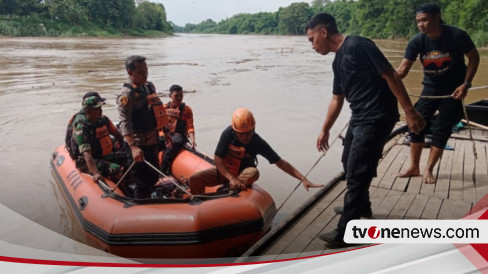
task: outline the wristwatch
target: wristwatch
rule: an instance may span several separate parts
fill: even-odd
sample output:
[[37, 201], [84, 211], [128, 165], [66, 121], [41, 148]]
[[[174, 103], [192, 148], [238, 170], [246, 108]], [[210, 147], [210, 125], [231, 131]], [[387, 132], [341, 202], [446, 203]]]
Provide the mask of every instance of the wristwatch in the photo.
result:
[[471, 88], [472, 86], [471, 82], [466, 81], [465, 83], [464, 81], [464, 85], [465, 85], [467, 89]]

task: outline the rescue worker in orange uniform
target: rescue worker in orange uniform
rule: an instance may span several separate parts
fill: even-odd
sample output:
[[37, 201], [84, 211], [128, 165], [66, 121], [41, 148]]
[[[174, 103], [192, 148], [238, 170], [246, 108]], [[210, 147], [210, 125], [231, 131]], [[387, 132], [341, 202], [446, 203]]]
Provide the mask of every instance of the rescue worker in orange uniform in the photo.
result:
[[[124, 84], [122, 89], [117, 99], [120, 123], [119, 127], [124, 138], [128, 146], [127, 152], [129, 161], [128, 166], [134, 161], [137, 162], [131, 170], [131, 177], [135, 180], [134, 198], [140, 199], [149, 197], [153, 189], [154, 185], [159, 179], [158, 173], [143, 161], [146, 160], [155, 167], [159, 166], [158, 155], [158, 133], [160, 129], [166, 133], [170, 132], [167, 127], [168, 119], [163, 104], [157, 94], [154, 84], [147, 81], [148, 75], [148, 70], [145, 57], [136, 55], [127, 58], [125, 63], [127, 72], [129, 76], [129, 82]], [[171, 148], [171, 138], [167, 138], [166, 146]]]
[[186, 104], [182, 102], [183, 98], [183, 88], [178, 85], [172, 85], [170, 88], [170, 95], [171, 101], [165, 104], [165, 109], [169, 119], [168, 125], [170, 134], [165, 136], [165, 138], [172, 138], [172, 147], [165, 150], [161, 169], [163, 173], [169, 175], [170, 173], [171, 165], [178, 152], [182, 149], [185, 144], [189, 142], [189, 144], [192, 149], [196, 147], [194, 126], [193, 121], [193, 113], [191, 108]]
[[123, 143], [123, 137], [109, 118], [102, 114], [102, 106], [105, 102], [98, 96], [90, 96], [83, 99], [82, 105], [84, 110], [85, 119], [80, 119], [73, 124], [74, 129], [71, 143], [72, 150], [75, 157], [76, 167], [82, 171], [92, 174], [95, 183], [103, 176], [109, 177], [116, 182], [122, 176], [120, 163], [116, 163], [116, 156], [114, 153], [114, 145], [110, 136], [114, 136], [119, 145]]
[[205, 186], [215, 186], [221, 184], [228, 185], [231, 190], [245, 190], [250, 187], [259, 177], [259, 172], [257, 168], [257, 155], [259, 154], [268, 160], [270, 164], [274, 164], [287, 173], [297, 179], [302, 181], [304, 187], [307, 191], [311, 188], [321, 187], [324, 185], [317, 185], [312, 183], [306, 178], [294, 167], [290, 163], [283, 159], [272, 149], [270, 145], [255, 132], [255, 120], [253, 115], [247, 108], [239, 108], [234, 112], [232, 117], [231, 126], [227, 127], [222, 133], [214, 155], [215, 167], [198, 172], [191, 176], [189, 181], [191, 193], [195, 195], [205, 193]]

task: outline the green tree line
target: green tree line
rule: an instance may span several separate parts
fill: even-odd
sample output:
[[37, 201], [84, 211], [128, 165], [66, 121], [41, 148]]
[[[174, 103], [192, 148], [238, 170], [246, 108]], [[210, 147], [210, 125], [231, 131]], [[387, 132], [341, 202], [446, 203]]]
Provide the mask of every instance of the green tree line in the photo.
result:
[[7, 36], [56, 36], [99, 35], [103, 36], [110, 35], [146, 35], [169, 34], [173, 32], [173, 26], [167, 20], [164, 5], [143, 0], [21, 0], [0, 0], [0, 35]]
[[326, 12], [332, 14], [336, 19], [340, 31], [347, 34], [357, 34], [372, 38], [409, 38], [418, 32], [415, 20], [415, 10], [419, 5], [429, 2], [437, 2], [441, 8], [443, 20], [448, 24], [457, 26], [466, 30], [478, 46], [488, 46], [488, 0], [482, 0], [356, 0], [313, 0], [310, 4], [305, 2], [293, 3], [286, 7], [281, 7], [277, 12], [264, 12], [253, 14], [238, 14], [217, 23], [210, 19], [204, 21], [198, 24], [187, 24], [183, 27], [175, 26], [175, 32], [202, 33], [244, 34], [304, 35], [304, 28], [308, 20], [315, 14]]

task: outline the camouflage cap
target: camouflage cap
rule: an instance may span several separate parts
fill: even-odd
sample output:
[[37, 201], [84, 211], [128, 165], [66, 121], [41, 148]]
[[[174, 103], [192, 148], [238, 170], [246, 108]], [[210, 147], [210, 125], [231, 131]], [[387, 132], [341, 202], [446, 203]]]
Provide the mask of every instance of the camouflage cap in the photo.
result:
[[107, 98], [102, 98], [99, 94], [98, 92], [94, 91], [90, 91], [86, 93], [83, 97], [83, 99], [84, 99], [91, 96], [95, 96], [98, 97], [103, 103], [106, 99]]
[[104, 99], [96, 96], [90, 96], [85, 98], [84, 97], [82, 104], [83, 108], [88, 108], [86, 107], [94, 108], [98, 108], [105, 104], [104, 100], [101, 99]]

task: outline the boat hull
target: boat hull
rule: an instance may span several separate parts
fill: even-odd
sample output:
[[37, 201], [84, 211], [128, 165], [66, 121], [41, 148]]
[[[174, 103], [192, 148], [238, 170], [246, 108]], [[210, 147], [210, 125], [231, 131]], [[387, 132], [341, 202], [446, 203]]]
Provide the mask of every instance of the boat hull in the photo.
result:
[[478, 123], [485, 126], [488, 126], [488, 99], [485, 99], [466, 105], [466, 110], [470, 121], [473, 122]]

